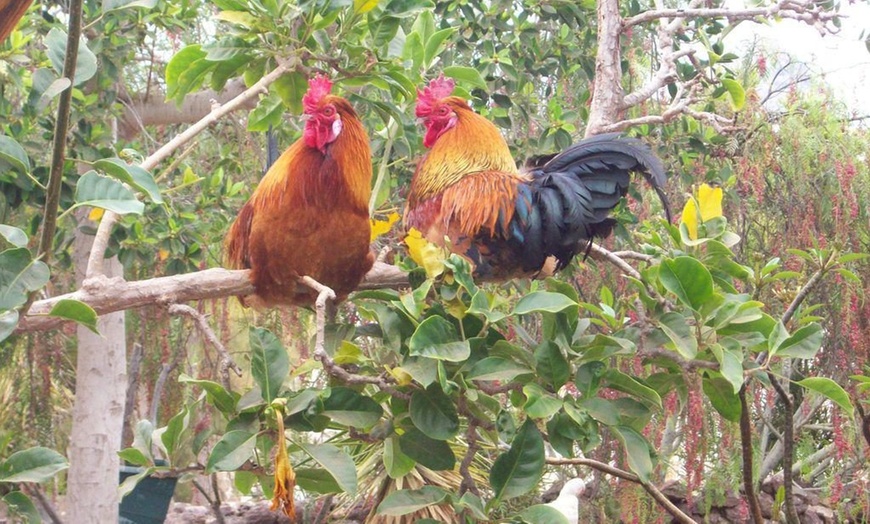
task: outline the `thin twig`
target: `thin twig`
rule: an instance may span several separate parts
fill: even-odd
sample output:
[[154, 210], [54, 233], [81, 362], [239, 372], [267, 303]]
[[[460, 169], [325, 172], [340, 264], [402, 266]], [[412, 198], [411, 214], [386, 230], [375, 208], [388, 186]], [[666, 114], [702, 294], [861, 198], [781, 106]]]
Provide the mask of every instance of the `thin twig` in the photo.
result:
[[214, 495], [214, 499], [212, 503], [212, 508], [218, 524], [226, 524], [221, 508], [222, 503], [219, 488], [217, 481], [217, 473], [212, 473], [210, 476], [212, 491]]
[[782, 321], [784, 325], [788, 324], [800, 306], [812, 290], [820, 281], [827, 271], [827, 260], [821, 268], [815, 272], [797, 294], [782, 317]]
[[235, 363], [224, 346], [217, 337], [209, 325], [205, 317], [195, 309], [187, 305], [181, 304], [171, 304], [168, 310], [171, 315], [183, 315], [193, 319], [196, 326], [205, 340], [215, 348], [221, 358], [219, 371], [225, 388], [229, 389], [229, 370], [232, 369], [236, 375], [240, 377], [243, 373], [241, 368]]
[[480, 492], [471, 474], [470, 467], [477, 452], [481, 448], [478, 442], [477, 429], [477, 423], [470, 419], [466, 433], [467, 449], [460, 466], [459, 470], [462, 480], [459, 491], [460, 496], [467, 492], [470, 492], [475, 495], [479, 496]]
[[625, 471], [605, 463], [591, 459], [583, 458], [562, 459], [552, 458], [547, 458], [546, 463], [552, 465], [573, 465], [586, 466], [621, 479], [640, 484], [652, 497], [661, 506], [678, 522], [685, 524], [696, 524], [692, 518], [683, 512], [675, 505], [654, 485], [631, 472]]
[[36, 484], [21, 484], [22, 488], [29, 494], [36, 498], [50, 519], [55, 524], [64, 524], [63, 521], [58, 514], [52, 503], [46, 498], [40, 485]]

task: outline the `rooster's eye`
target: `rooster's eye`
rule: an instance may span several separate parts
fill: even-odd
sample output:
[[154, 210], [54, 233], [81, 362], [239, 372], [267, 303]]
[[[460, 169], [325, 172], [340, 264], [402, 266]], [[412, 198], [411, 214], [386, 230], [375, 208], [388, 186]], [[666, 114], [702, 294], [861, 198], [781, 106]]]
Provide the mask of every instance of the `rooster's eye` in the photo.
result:
[[444, 106], [438, 108], [437, 112], [439, 116], [446, 116], [448, 113], [448, 108]]
[[328, 106], [323, 110], [323, 114], [328, 117], [333, 115], [335, 111], [332, 107]]

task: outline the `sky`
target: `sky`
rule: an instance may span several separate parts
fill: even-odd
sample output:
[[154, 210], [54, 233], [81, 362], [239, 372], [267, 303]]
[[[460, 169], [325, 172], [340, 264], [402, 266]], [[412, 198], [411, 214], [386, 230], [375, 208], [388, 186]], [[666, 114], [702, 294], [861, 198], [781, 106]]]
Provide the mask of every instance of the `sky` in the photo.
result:
[[[845, 103], [849, 111], [857, 116], [870, 115], [870, 52], [860, 38], [863, 29], [870, 34], [870, 5], [863, 3], [850, 4], [845, 0], [840, 13], [849, 17], [842, 20], [840, 33], [822, 36], [816, 28], [793, 20], [785, 20], [767, 25], [744, 23], [728, 37], [728, 41], [737, 43], [750, 42], [755, 35], [761, 39], [766, 49], [783, 51], [808, 64], [814, 73], [821, 74], [837, 96]], [[727, 0], [728, 7], [737, 8], [744, 4], [744, 0]]]

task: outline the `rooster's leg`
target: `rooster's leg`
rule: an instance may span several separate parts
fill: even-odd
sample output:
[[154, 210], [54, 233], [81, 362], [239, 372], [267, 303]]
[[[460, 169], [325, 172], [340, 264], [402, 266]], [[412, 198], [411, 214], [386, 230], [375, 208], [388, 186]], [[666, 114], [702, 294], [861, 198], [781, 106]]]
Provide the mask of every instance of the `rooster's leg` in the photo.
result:
[[315, 302], [316, 324], [316, 329], [315, 350], [314, 355], [317, 359], [322, 361], [328, 356], [325, 350], [325, 342], [326, 306], [328, 300], [334, 300], [336, 296], [333, 290], [308, 276], [301, 276], [298, 281], [302, 284], [312, 289], [319, 294]]

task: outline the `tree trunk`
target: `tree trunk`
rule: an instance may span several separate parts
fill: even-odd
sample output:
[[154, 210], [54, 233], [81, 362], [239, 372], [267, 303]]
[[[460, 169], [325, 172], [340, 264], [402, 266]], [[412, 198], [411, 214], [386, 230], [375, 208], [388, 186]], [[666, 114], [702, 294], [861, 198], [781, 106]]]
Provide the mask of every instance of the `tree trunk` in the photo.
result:
[[598, 30], [596, 64], [592, 98], [586, 132], [587, 137], [599, 133], [601, 127], [618, 121], [620, 108], [623, 95], [621, 81], [622, 76], [620, 50], [621, 18], [619, 14], [619, 0], [599, 0], [597, 7]]
[[[77, 330], [78, 341], [75, 398], [69, 450], [68, 496], [69, 512], [68, 522], [109, 523], [118, 522], [119, 503], [117, 489], [119, 481], [119, 460], [116, 453], [121, 449], [125, 394], [127, 382], [125, 312], [119, 312], [99, 316], [98, 325], [100, 336], [81, 326]], [[93, 238], [79, 232], [75, 242], [75, 257], [79, 282], [83, 277]], [[105, 260], [104, 267], [108, 277], [123, 277], [122, 264], [115, 258]]]

